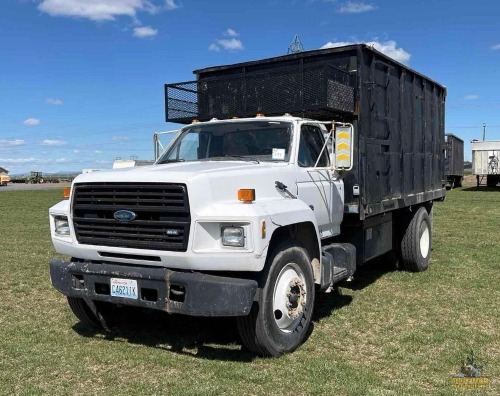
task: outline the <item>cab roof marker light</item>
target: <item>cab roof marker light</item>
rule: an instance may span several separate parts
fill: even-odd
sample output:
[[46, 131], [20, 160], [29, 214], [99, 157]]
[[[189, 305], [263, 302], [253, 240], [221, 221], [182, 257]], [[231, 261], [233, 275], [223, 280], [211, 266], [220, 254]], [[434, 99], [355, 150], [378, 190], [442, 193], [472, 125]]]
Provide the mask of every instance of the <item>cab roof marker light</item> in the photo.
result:
[[263, 118], [266, 116], [262, 113], [257, 113], [255, 117], [258, 118]]

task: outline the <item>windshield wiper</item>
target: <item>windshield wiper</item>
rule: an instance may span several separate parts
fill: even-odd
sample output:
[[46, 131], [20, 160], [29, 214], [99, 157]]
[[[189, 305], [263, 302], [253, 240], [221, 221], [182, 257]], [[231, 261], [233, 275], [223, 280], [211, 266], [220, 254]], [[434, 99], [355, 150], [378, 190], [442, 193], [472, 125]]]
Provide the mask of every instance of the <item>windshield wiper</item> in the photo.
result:
[[246, 161], [251, 161], [256, 163], [259, 164], [260, 162], [257, 158], [253, 157], [238, 155], [225, 155], [225, 157], [240, 159]]
[[232, 158], [242, 160], [248, 162], [254, 162], [257, 164], [261, 163], [260, 162], [257, 158], [253, 157], [246, 156], [240, 155], [224, 155], [222, 156], [217, 156], [205, 158], [205, 160], [219, 160], [230, 159]]
[[161, 164], [170, 163], [181, 162], [185, 162], [185, 160], [183, 159], [169, 159], [162, 161]]

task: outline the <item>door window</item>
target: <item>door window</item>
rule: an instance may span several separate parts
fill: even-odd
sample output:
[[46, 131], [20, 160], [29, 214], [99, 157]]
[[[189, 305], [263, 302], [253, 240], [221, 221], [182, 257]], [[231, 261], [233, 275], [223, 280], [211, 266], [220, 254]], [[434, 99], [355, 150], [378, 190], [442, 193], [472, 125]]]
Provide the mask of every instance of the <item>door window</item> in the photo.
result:
[[[314, 167], [323, 147], [324, 143], [325, 143], [323, 133], [320, 128], [312, 125], [302, 125], [299, 147], [298, 160], [299, 167]], [[329, 167], [329, 160], [328, 151], [326, 148], [321, 155], [321, 157], [318, 162], [317, 167]]]

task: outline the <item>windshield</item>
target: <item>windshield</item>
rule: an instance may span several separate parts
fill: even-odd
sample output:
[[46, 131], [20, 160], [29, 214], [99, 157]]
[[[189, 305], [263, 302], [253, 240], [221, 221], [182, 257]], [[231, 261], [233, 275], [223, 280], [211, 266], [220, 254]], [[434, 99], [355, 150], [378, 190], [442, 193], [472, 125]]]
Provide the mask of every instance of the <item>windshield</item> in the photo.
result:
[[260, 121], [248, 121], [246, 122], [233, 122], [197, 125], [193, 125], [184, 129], [179, 137], [160, 158], [157, 163], [163, 163], [183, 161], [214, 160], [225, 160], [271, 161], [288, 161], [290, 155], [291, 133], [292, 129], [290, 122]]

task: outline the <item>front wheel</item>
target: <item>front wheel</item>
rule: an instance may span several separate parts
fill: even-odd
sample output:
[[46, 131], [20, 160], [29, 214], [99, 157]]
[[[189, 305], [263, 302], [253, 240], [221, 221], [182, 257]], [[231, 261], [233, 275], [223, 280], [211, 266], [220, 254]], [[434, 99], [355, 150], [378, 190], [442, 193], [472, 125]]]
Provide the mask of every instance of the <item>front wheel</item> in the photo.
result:
[[407, 225], [401, 240], [400, 251], [402, 264], [404, 268], [410, 271], [417, 272], [425, 271], [428, 267], [432, 245], [432, 223], [427, 211], [424, 207], [420, 207], [411, 219]]
[[70, 307], [72, 311], [79, 320], [83, 324], [88, 327], [98, 328], [102, 328], [100, 321], [96, 315], [85, 301], [83, 298], [69, 297], [68, 295], [67, 299]]
[[286, 241], [278, 245], [273, 251], [269, 259], [267, 269], [264, 273], [265, 279], [264, 287], [260, 290], [258, 301], [254, 305], [249, 315], [237, 319], [238, 330], [243, 343], [250, 350], [262, 356], [278, 356], [295, 350], [305, 340], [311, 321], [314, 303], [314, 281], [310, 258], [305, 249], [292, 241]]
[[112, 313], [114, 307], [112, 304], [89, 300], [88, 302], [82, 298], [72, 297], [67, 296], [67, 300], [71, 310], [84, 326], [109, 332], [110, 328], [109, 326], [112, 321], [113, 314]]

